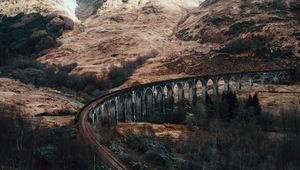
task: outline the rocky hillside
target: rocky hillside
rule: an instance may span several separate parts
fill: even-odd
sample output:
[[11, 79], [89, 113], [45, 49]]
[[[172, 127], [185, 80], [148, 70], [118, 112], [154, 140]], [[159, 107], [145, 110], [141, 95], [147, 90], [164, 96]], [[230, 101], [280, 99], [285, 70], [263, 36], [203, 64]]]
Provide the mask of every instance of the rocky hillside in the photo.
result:
[[[195, 41], [205, 48], [211, 48], [205, 52], [200, 49], [195, 49], [193, 53], [186, 53], [182, 56], [177, 55], [180, 59], [181, 65], [184, 61], [184, 67], [189, 67], [188, 72], [196, 74], [206, 71], [245, 70], [251, 70], [265, 68], [292, 67], [300, 61], [300, 26], [299, 22], [300, 10], [300, 2], [293, 0], [286, 1], [270, 0], [259, 1], [241, 0], [207, 0], [197, 9], [189, 13], [188, 17], [184, 22], [180, 23], [175, 36], [184, 41]], [[173, 68], [178, 62], [171, 61], [168, 68]]]
[[0, 65], [4, 65], [6, 58], [10, 59], [13, 57], [17, 57], [21, 55], [28, 57], [40, 56], [46, 53], [48, 49], [54, 48], [58, 47], [61, 43], [57, 41], [57, 37], [61, 36], [64, 31], [71, 30], [73, 29], [74, 25], [73, 21], [66, 17], [50, 15], [46, 16], [37, 13], [29, 14], [20, 13], [14, 17], [0, 16], [0, 54], [1, 58]]
[[[130, 0], [126, 1], [120, 0], [101, 0], [49, 1], [31, 1], [32, 5], [27, 4], [20, 1], [2, 1], [0, 5], [10, 7], [2, 9], [1, 13], [14, 14], [21, 12], [30, 12], [51, 13], [68, 11], [81, 20], [79, 29], [63, 36], [58, 40], [63, 43], [58, 49], [52, 50], [39, 59], [42, 63], [60, 65], [65, 65], [77, 63], [77, 67], [71, 72], [83, 74], [92, 74], [105, 78], [113, 67], [122, 65], [122, 62], [135, 60], [142, 56], [155, 56], [136, 70], [124, 86], [128, 86], [139, 83], [143, 83], [155, 80], [173, 78], [187, 75], [213, 73], [217, 72], [268, 69], [283, 67], [292, 67], [299, 62], [299, 39], [300, 33], [299, 20], [299, 2], [292, 0], [280, 1], [276, 0], [256, 0], [252, 1], [238, 0], [206, 0], [200, 5], [200, 0], [170, 0], [166, 1], [152, 0]], [[38, 3], [40, 8], [34, 8]]]
[[[219, 73], [231, 71], [242, 71], [291, 67], [300, 62], [299, 42], [300, 38], [300, 3], [295, 0], [278, 1], [272, 0], [207, 0], [203, 2], [199, 0], [70, 0], [33, 0], [29, 2], [24, 0], [15, 1], [5, 0], [0, 2], [0, 57], [9, 57], [17, 55], [30, 57], [46, 65], [30, 61], [28, 64], [22, 60], [18, 62], [9, 62], [12, 75], [16, 74], [18, 79], [29, 80], [24, 83], [34, 83], [40, 86], [57, 86], [96, 95], [101, 94], [100, 90], [106, 90], [122, 84], [118, 89], [147, 82], [193, 75]], [[7, 71], [9, 67], [0, 67], [0, 75]], [[68, 68], [60, 72], [51, 67]], [[9, 65], [1, 59], [0, 65]], [[4, 15], [17, 15], [14, 17], [6, 17]], [[90, 78], [84, 81], [82, 75]], [[106, 82], [108, 76], [112, 82]], [[19, 62], [18, 71], [15, 67]], [[32, 14], [19, 14], [23, 12]]]
[[63, 15], [68, 17], [75, 21], [78, 21], [77, 17], [75, 14], [76, 7], [78, 6], [76, 0], [29, 0], [31, 1], [25, 0], [3, 0], [1, 1], [0, 2], [0, 14], [4, 14], [10, 16], [14, 16], [20, 13], [27, 13], [25, 14], [34, 13], [39, 13], [43, 15], [47, 15], [51, 14], [58, 15]]
[[[130, 85], [135, 82], [142, 83], [159, 79], [165, 79], [171, 76], [177, 76], [170, 73], [164, 73], [167, 71], [165, 66], [161, 63], [168, 56], [175, 51], [180, 51], [193, 46], [198, 46], [197, 42], [183, 42], [177, 39], [174, 35], [177, 25], [181, 21], [183, 17], [187, 15], [189, 10], [198, 7], [200, 0], [170, 0], [166, 1], [154, 0], [147, 0], [143, 1], [135, 0], [124, 1], [120, 0], [111, 0], [103, 2], [97, 11], [91, 16], [81, 22], [81, 33], [70, 35], [66, 35], [60, 39], [64, 44], [57, 49], [38, 59], [43, 63], [58, 64], [66, 65], [75, 62], [79, 65], [73, 71], [74, 73], [89, 74], [95, 74], [104, 78], [113, 66], [120, 66], [122, 62], [135, 60], [139, 57], [144, 56], [156, 56], [145, 64], [136, 72], [138, 75], [132, 77], [130, 82], [125, 84]], [[162, 77], [157, 77], [158, 72], [162, 73]]]
[[0, 109], [5, 109], [12, 108], [17, 109], [20, 115], [27, 121], [35, 125], [42, 126], [59, 126], [68, 124], [74, 120], [74, 115], [66, 114], [67, 112], [72, 113], [76, 113], [83, 105], [79, 102], [73, 99], [59, 91], [48, 88], [36, 88], [31, 85], [27, 85], [15, 80], [10, 79], [6, 78], [0, 78], [0, 93], [1, 97], [0, 102]]
[[[0, 15], [0, 82], [0, 108], [6, 110], [9, 108], [17, 109], [21, 117], [33, 124], [39, 126], [59, 126], [68, 124], [74, 120], [74, 114], [82, 107], [81, 103], [73, 99], [73, 95], [67, 95], [60, 91], [45, 87], [39, 88], [35, 87], [37, 82], [42, 83], [41, 78], [45, 80], [44, 82], [49, 82], [49, 69], [36, 61], [34, 59], [46, 53], [53, 48], [57, 48], [61, 43], [56, 39], [63, 34], [72, 30], [74, 26], [74, 22], [69, 17], [54, 15], [42, 15], [39, 13], [34, 13], [28, 14], [20, 13], [13, 17], [4, 15]], [[26, 81], [26, 79], [31, 79], [31, 81]], [[11, 78], [19, 79], [17, 81]], [[54, 69], [51, 73], [55, 73]], [[4, 77], [11, 77], [9, 78], [2, 78]]]

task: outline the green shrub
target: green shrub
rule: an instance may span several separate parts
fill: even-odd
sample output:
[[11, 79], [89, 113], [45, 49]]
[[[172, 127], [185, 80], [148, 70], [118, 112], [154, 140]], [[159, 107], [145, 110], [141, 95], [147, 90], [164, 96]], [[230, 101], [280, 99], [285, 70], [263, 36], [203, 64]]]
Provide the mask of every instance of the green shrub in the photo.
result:
[[40, 169], [67, 169], [74, 170], [91, 169], [95, 167], [98, 169], [106, 169], [96, 156], [94, 151], [89, 149], [78, 136], [78, 132], [75, 125], [70, 125], [62, 127], [54, 127], [50, 128], [36, 127], [33, 129], [31, 125], [27, 124], [17, 113], [20, 112], [14, 108], [13, 109], [6, 107], [4, 110], [0, 105], [0, 131], [2, 132], [0, 135], [0, 163], [1, 167], [7, 167], [7, 169], [33, 169], [31, 170]]
[[170, 151], [156, 139], [154, 137], [142, 135], [129, 135], [131, 136], [127, 136], [124, 140], [124, 143], [128, 145], [129, 148], [134, 150], [138, 152], [143, 158], [146, 161], [156, 165], [156, 166], [165, 167], [169, 169], [173, 169], [175, 165], [178, 166], [178, 164], [175, 163], [179, 161], [179, 160], [175, 158], [171, 151]]
[[223, 53], [234, 54], [240, 54], [245, 52], [249, 52], [250, 50], [254, 51], [256, 56], [262, 55], [263, 54], [265, 55], [268, 51], [269, 50], [265, 47], [266, 41], [267, 41], [265, 37], [258, 35], [248, 40], [247, 39], [237, 40], [227, 43], [224, 48], [222, 48], [219, 50], [218, 51]]
[[117, 144], [111, 144], [109, 147], [119, 158], [128, 164], [134, 168], [132, 169], [141, 169], [142, 165], [140, 162], [132, 158], [126, 151], [123, 147]]

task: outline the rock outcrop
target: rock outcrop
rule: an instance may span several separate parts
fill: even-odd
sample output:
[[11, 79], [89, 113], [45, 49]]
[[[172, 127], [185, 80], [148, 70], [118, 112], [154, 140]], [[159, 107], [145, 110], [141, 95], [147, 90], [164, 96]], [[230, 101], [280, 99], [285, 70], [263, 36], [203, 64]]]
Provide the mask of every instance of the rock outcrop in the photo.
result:
[[[211, 64], [210, 67], [223, 67], [232, 71], [244, 69], [249, 70], [264, 68], [293, 67], [300, 61], [300, 42], [299, 33], [300, 29], [299, 18], [299, 2], [293, 0], [283, 1], [266, 0], [262, 1], [238, 0], [207, 0], [197, 9], [192, 11], [184, 22], [180, 23], [175, 35], [180, 39], [184, 41], [195, 41], [206, 48], [206, 51], [197, 49], [194, 50], [202, 59], [197, 58], [191, 59], [194, 54], [188, 53], [183, 58], [184, 61], [188, 58], [194, 61], [184, 66], [189, 68], [187, 71], [195, 73], [200, 73], [204, 70], [198, 67], [202, 63]], [[227, 65], [230, 61], [232, 64]], [[209, 72], [214, 71], [212, 68]], [[174, 65], [170, 65], [172, 68]], [[222, 72], [221, 68], [219, 71]]]
[[78, 22], [78, 19], [75, 13], [76, 9], [78, 5], [76, 0], [29, 0], [31, 1], [25, 0], [3, 0], [1, 1], [0, 2], [0, 14], [4, 14], [10, 16], [14, 16], [20, 13], [30, 14], [31, 13], [39, 13], [44, 16], [49, 15], [60, 15], [68, 17], [72, 19], [73, 21]]
[[14, 17], [3, 16], [0, 22], [0, 48], [1, 64], [7, 58], [16, 57], [22, 55], [27, 57], [32, 56], [37, 56], [43, 54], [43, 51], [46, 50], [57, 47], [61, 44], [57, 39], [57, 37], [61, 36], [65, 30], [72, 30], [74, 26], [72, 21], [66, 17], [50, 15], [48, 16], [43, 16], [37, 13], [27, 14], [21, 13]]
[[[180, 25], [176, 36], [187, 41], [197, 41], [201, 44], [212, 43], [216, 43], [225, 44], [216, 52], [220, 52], [234, 55], [243, 54], [251, 56], [269, 57], [285, 57], [298, 55], [298, 40], [297, 36], [299, 32], [299, 22], [298, 24], [295, 10], [297, 9], [295, 3], [291, 2], [290, 5], [288, 3], [278, 4], [272, 1], [261, 1], [263, 2], [233, 0], [229, 1], [212, 1], [215, 3], [206, 3], [207, 1], [195, 12], [190, 14], [186, 21]], [[234, 6], [229, 6], [230, 3]]]

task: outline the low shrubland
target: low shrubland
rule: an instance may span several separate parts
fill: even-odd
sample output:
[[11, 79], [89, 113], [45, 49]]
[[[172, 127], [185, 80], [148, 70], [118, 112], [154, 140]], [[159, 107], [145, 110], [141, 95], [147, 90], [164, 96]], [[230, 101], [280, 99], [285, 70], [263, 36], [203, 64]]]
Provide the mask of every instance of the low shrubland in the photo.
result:
[[[94, 74], [88, 74], [82, 75], [70, 72], [78, 65], [75, 63], [63, 66], [59, 65], [45, 65], [35, 59], [49, 51], [49, 49], [58, 47], [59, 43], [57, 37], [61, 36], [64, 30], [72, 29], [72, 25], [66, 18], [58, 16], [42, 16], [39, 14], [20, 14], [14, 17], [4, 17], [0, 22], [0, 76], [10, 77], [19, 80], [24, 83], [33, 85], [37, 87], [45, 86], [54, 88], [68, 92], [76, 92], [87, 99], [91, 99], [93, 97], [102, 95], [107, 90], [120, 85], [127, 80], [129, 76], [131, 76], [135, 69], [151, 58], [156, 56], [158, 52], [152, 52], [148, 55], [138, 57], [134, 60], [121, 62], [121, 66], [112, 66], [106, 77], [99, 78]], [[22, 23], [23, 20], [27, 22]], [[61, 21], [56, 23], [55, 21]]]
[[[182, 159], [175, 156], [173, 152], [169, 148], [165, 146], [157, 139], [153, 137], [144, 135], [131, 135], [124, 138], [122, 142], [123, 144], [118, 143], [114, 143], [110, 145], [110, 149], [118, 155], [122, 160], [130, 165], [134, 169], [180, 169], [181, 165], [185, 160]], [[128, 153], [132, 153], [133, 150], [135, 153], [134, 155]]]
[[6, 109], [1, 108], [0, 113], [0, 128], [1, 132], [0, 137], [0, 163], [1, 169], [30, 169], [34, 170], [45, 169], [68, 169], [72, 170], [93, 169], [107, 169], [102, 163], [97, 161], [98, 159], [95, 152], [87, 147], [79, 137], [77, 129], [75, 125], [69, 125], [61, 127], [53, 127], [49, 128], [39, 127], [33, 127], [24, 121], [18, 114], [18, 109], [10, 108], [4, 108]]
[[59, 111], [55, 113], [43, 112], [36, 115], [35, 115], [36, 117], [43, 116], [73, 116], [77, 115], [77, 112], [75, 112], [65, 109], [61, 110], [59, 110]]
[[127, 80], [129, 76], [131, 76], [135, 69], [142, 64], [148, 59], [152, 56], [142, 56], [132, 61], [126, 61], [122, 62], [120, 67], [113, 66], [108, 74], [107, 78], [100, 78], [93, 74], [85, 75], [73, 74], [69, 73], [78, 65], [75, 63], [64, 66], [46, 66], [35, 60], [31, 58], [27, 58], [21, 57], [12, 59], [12, 64], [0, 67], [0, 71], [2, 74], [2, 76], [6, 76], [14, 78], [19, 80], [24, 83], [33, 85], [37, 87], [50, 87], [55, 88], [61, 90], [69, 90], [83, 93], [87, 94], [91, 96], [98, 96], [106, 92], [106, 90], [120, 85]]
[[[189, 139], [176, 142], [170, 141], [167, 139], [158, 139], [154, 136], [148, 135], [130, 135], [123, 138], [117, 145], [122, 147], [122, 153], [133, 160], [132, 162], [139, 162], [138, 165], [142, 162], [148, 168], [136, 166], [136, 169], [212, 169], [300, 169], [299, 159], [300, 143], [299, 133], [300, 121], [300, 115], [296, 111], [281, 111], [281, 115], [276, 115], [262, 111], [260, 105], [258, 95], [256, 94], [245, 99], [239, 99], [234, 93], [230, 92], [217, 97], [206, 97], [206, 102], [193, 107], [189, 106], [187, 101], [185, 107], [175, 107], [175, 113], [170, 113], [170, 116], [181, 115], [189, 115], [184, 119], [180, 118], [180, 123], [195, 126], [199, 129], [192, 134]], [[155, 117], [155, 120], [159, 120], [159, 117]], [[171, 119], [163, 119], [172, 122]], [[158, 121], [154, 123], [166, 123]]]

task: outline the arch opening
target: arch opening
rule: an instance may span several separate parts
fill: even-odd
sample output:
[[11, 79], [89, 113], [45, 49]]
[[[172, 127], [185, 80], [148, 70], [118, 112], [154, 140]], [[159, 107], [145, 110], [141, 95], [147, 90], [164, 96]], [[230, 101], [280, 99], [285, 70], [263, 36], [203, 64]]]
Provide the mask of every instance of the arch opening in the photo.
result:
[[156, 88], [155, 86], [155, 102], [154, 104], [155, 108], [155, 112], [159, 113], [160, 115], [163, 111], [163, 95], [164, 97], [163, 92], [163, 88], [161, 86], [157, 86]]
[[135, 95], [135, 120], [139, 121], [142, 120], [142, 96], [140, 92], [136, 92]]
[[169, 85], [166, 85], [164, 89], [165, 97], [165, 113], [169, 113], [173, 112], [175, 99], [174, 98], [174, 93], [172, 85], [168, 84]]
[[151, 113], [153, 113], [153, 93], [152, 89], [148, 88], [145, 92], [144, 100], [145, 104], [145, 115], [143, 115], [143, 117], [148, 118]]
[[125, 105], [126, 109], [125, 107], [126, 113], [126, 117], [125, 115], [126, 121], [133, 121], [133, 101], [132, 103], [133, 99], [132, 94], [128, 94], [125, 99], [125, 103], [126, 103]]

